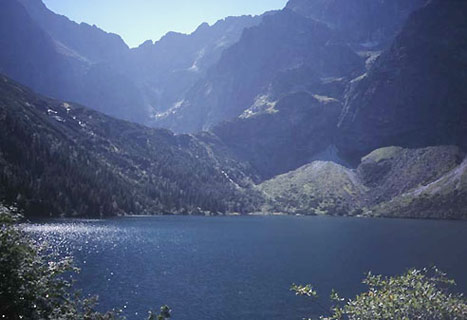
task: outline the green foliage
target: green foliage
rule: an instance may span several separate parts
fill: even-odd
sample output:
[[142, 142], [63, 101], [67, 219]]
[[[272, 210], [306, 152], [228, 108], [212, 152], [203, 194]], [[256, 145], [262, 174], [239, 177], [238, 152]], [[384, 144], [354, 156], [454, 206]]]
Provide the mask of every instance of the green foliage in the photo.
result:
[[290, 172], [275, 177], [262, 183], [258, 187], [268, 200], [262, 210], [268, 212], [283, 212], [297, 214], [362, 215], [371, 216], [430, 218], [467, 218], [467, 160], [463, 151], [455, 146], [433, 146], [419, 149], [405, 149], [397, 147], [389, 147], [376, 150], [364, 158], [356, 170], [328, 161], [315, 161]]
[[[320, 316], [320, 320], [338, 320], [342, 319], [357, 320], [408, 320], [415, 319], [438, 320], [456, 320], [467, 319], [467, 302], [463, 295], [451, 293], [449, 289], [455, 284], [453, 280], [448, 279], [445, 274], [435, 268], [419, 270], [413, 269], [401, 276], [393, 277], [385, 277], [369, 274], [363, 282], [368, 286], [369, 290], [345, 302], [334, 290], [331, 295], [331, 299], [338, 304], [332, 307], [329, 315]], [[292, 289], [296, 294], [316, 298], [317, 294], [310, 285], [304, 286], [293, 285]]]
[[377, 163], [386, 160], [392, 159], [396, 157], [402, 152], [404, 151], [404, 149], [400, 147], [390, 146], [392, 147], [387, 147], [374, 150], [374, 151], [362, 158], [362, 162], [372, 161]]
[[245, 172], [249, 171], [249, 167], [233, 159], [217, 139], [209, 134], [194, 136], [183, 135], [177, 136], [166, 130], [149, 128], [112, 118], [76, 105], [43, 98], [0, 75], [0, 201], [17, 204], [28, 215], [102, 217], [129, 214], [211, 214], [254, 211], [261, 199], [251, 187], [251, 183]]
[[347, 215], [358, 209], [361, 203], [360, 199], [363, 195], [365, 191], [365, 187], [361, 185], [355, 175], [351, 170], [332, 162], [315, 161], [296, 170], [276, 177], [270, 180], [264, 182], [258, 186], [265, 194], [271, 198], [271, 208], [264, 208], [267, 210], [291, 213], [308, 214], [320, 214]]
[[22, 216], [19, 211], [16, 207], [7, 207], [0, 203], [0, 225], [10, 225], [21, 220]]
[[171, 311], [169, 306], [165, 305], [160, 308], [160, 312], [157, 315], [151, 311], [149, 312], [149, 316], [147, 320], [166, 320], [171, 318]]
[[[73, 292], [72, 281], [66, 280], [64, 276], [79, 271], [73, 266], [71, 258], [59, 258], [55, 256], [45, 254], [45, 248], [35, 243], [14, 224], [20, 217], [16, 210], [11, 215], [11, 209], [0, 205], [0, 318], [12, 320], [26, 319], [31, 320], [120, 320], [124, 319], [116, 309], [102, 314], [94, 309], [97, 304], [97, 297], [83, 299], [78, 292]], [[170, 318], [170, 307], [163, 306], [159, 315], [150, 319], [165, 320]]]
[[291, 288], [292, 291], [296, 292], [297, 295], [305, 296], [310, 297], [317, 298], [318, 296], [317, 291], [315, 291], [311, 285], [307, 285], [303, 286], [304, 285], [299, 285], [293, 284]]

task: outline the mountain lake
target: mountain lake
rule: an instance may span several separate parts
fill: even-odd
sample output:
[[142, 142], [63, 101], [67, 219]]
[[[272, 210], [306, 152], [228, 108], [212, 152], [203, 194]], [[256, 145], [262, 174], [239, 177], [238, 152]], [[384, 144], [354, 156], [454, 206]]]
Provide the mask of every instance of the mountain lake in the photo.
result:
[[326, 308], [330, 306], [328, 296], [334, 287], [343, 297], [352, 297], [366, 288], [361, 282], [368, 271], [386, 275], [400, 274], [412, 267], [422, 268], [435, 265], [457, 281], [456, 290], [467, 294], [467, 221], [453, 221], [285, 216], [193, 217], [185, 216], [124, 217], [105, 220], [45, 220], [22, 225], [25, 231], [49, 245], [52, 250], [62, 256], [73, 256], [75, 264], [83, 270], [75, 276], [77, 288], [82, 289], [84, 295], [99, 295], [99, 310], [121, 308], [128, 320], [146, 319], [148, 309], [158, 310], [164, 303], [172, 307], [174, 320], [298, 319], [325, 313], [322, 309], [310, 299], [296, 296], [290, 290], [291, 284], [313, 284], [320, 296], [319, 303]]

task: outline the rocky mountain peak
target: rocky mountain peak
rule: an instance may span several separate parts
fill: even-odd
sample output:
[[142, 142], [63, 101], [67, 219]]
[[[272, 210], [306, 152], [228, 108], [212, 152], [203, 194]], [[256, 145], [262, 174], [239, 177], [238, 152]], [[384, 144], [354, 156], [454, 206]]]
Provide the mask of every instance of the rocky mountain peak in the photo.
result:
[[467, 148], [467, 93], [465, 89], [467, 61], [467, 2], [451, 0], [444, 1], [434, 0], [412, 14], [402, 31], [389, 49], [380, 56], [366, 76], [359, 79], [348, 93], [344, 110], [339, 125], [341, 136], [340, 150], [358, 157], [378, 147], [392, 145], [415, 147], [444, 144], [454, 144]]

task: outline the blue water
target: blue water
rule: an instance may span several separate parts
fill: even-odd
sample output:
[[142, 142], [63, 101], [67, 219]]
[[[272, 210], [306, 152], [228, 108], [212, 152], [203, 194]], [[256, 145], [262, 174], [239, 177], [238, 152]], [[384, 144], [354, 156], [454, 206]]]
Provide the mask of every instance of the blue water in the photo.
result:
[[316, 217], [268, 217], [151, 217], [125, 218], [100, 221], [55, 221], [26, 225], [25, 229], [44, 241], [62, 255], [72, 255], [82, 271], [76, 278], [78, 287], [82, 288], [85, 294], [99, 294], [101, 309], [123, 308], [128, 320], [143, 319], [149, 309], [165, 304], [172, 306], [174, 320], [300, 319], [320, 313], [320, 309], [306, 298], [295, 296], [289, 289], [292, 283], [312, 283], [321, 294], [321, 303], [326, 305], [329, 292], [333, 287], [344, 296], [350, 297], [365, 288], [359, 283], [367, 271], [391, 275], [404, 272], [408, 268], [436, 265], [457, 281], [459, 291], [467, 292], [467, 223], [456, 221], [428, 221]]

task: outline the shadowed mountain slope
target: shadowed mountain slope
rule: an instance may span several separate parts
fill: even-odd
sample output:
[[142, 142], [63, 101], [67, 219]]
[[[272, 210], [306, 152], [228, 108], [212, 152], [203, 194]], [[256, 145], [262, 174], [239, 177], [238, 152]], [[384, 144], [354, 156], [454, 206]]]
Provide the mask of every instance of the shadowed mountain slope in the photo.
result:
[[153, 116], [161, 117], [166, 112], [170, 112], [180, 105], [189, 89], [198, 81], [205, 76], [207, 70], [218, 62], [222, 54], [226, 49], [239, 40], [244, 29], [259, 24], [262, 18], [261, 16], [242, 16], [240, 17], [228, 17], [210, 26], [206, 23], [201, 24], [192, 34], [185, 34], [170, 32], [156, 42], [148, 41], [137, 48], [132, 49], [130, 53], [130, 63], [127, 71], [137, 83]]
[[79, 25], [62, 16], [57, 15], [47, 9], [40, 0], [20, 1], [14, 0], [3, 0], [0, 4], [1, 23], [0, 27], [0, 41], [3, 45], [0, 55], [0, 72], [5, 74], [42, 94], [59, 99], [71, 100], [88, 105], [99, 111], [129, 120], [142, 122], [146, 117], [142, 99], [139, 95], [138, 90], [131, 80], [106, 59], [110, 59], [110, 55], [115, 55], [114, 60], [121, 60], [125, 51], [129, 49], [118, 36], [106, 33], [96, 27], [91, 27], [85, 24]]
[[[247, 109], [254, 106], [263, 97], [271, 101], [275, 101], [284, 95], [295, 91], [299, 88], [312, 88], [328, 93], [336, 90], [325, 89], [326, 84], [353, 77], [363, 72], [364, 66], [363, 60], [347, 46], [334, 43], [335, 33], [325, 25], [297, 14], [290, 10], [283, 10], [263, 17], [262, 23], [258, 26], [246, 29], [239, 41], [224, 52], [219, 62], [209, 70], [206, 78], [198, 82], [187, 94], [178, 108], [160, 120], [160, 124], [179, 132], [194, 132], [208, 129], [225, 120], [230, 120], [240, 115]], [[284, 76], [290, 80], [284, 82]]]
[[310, 162], [314, 156], [323, 151], [332, 144], [339, 115], [341, 111], [341, 105], [337, 100], [314, 95], [304, 92], [299, 92], [287, 96], [274, 103], [268, 103], [253, 110], [249, 110], [236, 120], [223, 123], [213, 128], [213, 132], [237, 155], [242, 159], [249, 162], [261, 175], [263, 179], [269, 179], [276, 175], [290, 171]]
[[[1, 0], [0, 5], [0, 72], [4, 73], [17, 80], [50, 95], [57, 95], [62, 91], [69, 92], [69, 81], [62, 75], [73, 72], [72, 61], [61, 55], [56, 51], [56, 47], [53, 39], [45, 32], [38, 25], [28, 14], [22, 5], [14, 0]], [[62, 85], [56, 85], [59, 81]]]
[[92, 26], [85, 23], [76, 23], [62, 15], [56, 14], [48, 9], [41, 0], [16, 0], [23, 5], [33, 20], [47, 33], [56, 41], [57, 45], [65, 54], [74, 55], [78, 58], [89, 63], [97, 63], [101, 62], [121, 60], [127, 52], [129, 48], [121, 38], [121, 37], [115, 34], [105, 32], [94, 25]]
[[371, 49], [382, 48], [390, 44], [411, 12], [424, 4], [427, 0], [381, 0], [377, 1], [371, 0], [290, 0], [286, 7], [302, 15], [324, 23], [332, 29], [338, 31], [340, 41], [352, 44], [355, 48], [364, 49]]
[[0, 70], [13, 78], [41, 93], [55, 98], [79, 102], [105, 114], [131, 121], [151, 125], [156, 115], [176, 106], [183, 98], [188, 89], [204, 76], [206, 69], [215, 64], [223, 51], [237, 41], [245, 28], [258, 24], [261, 20], [260, 16], [255, 17], [247, 16], [226, 18], [211, 26], [203, 23], [194, 33], [187, 35], [170, 32], [154, 44], [150, 41], [146, 42], [138, 48], [130, 49], [119, 36], [84, 23], [79, 24], [49, 10], [41, 0], [3, 0], [1, 4], [3, 17], [0, 41], [5, 44], [6, 52], [0, 55]]
[[452, 144], [467, 148], [467, 92], [464, 87], [467, 82], [467, 20], [467, 2], [451, 0], [436, 0], [430, 2], [423, 8], [413, 14], [389, 50], [383, 53], [368, 73], [355, 81], [347, 96], [345, 107], [339, 123], [339, 149], [350, 158], [356, 159], [378, 147], [393, 145], [409, 147], [419, 147], [443, 144]]
[[249, 168], [232, 159], [215, 137], [177, 136], [166, 130], [152, 129], [112, 118], [80, 106], [41, 97], [1, 75], [0, 81], [0, 193], [2, 200], [16, 203], [30, 215], [112, 216], [118, 214], [205, 213], [219, 213], [252, 211], [256, 201], [255, 192], [247, 190], [251, 184], [245, 173]]

